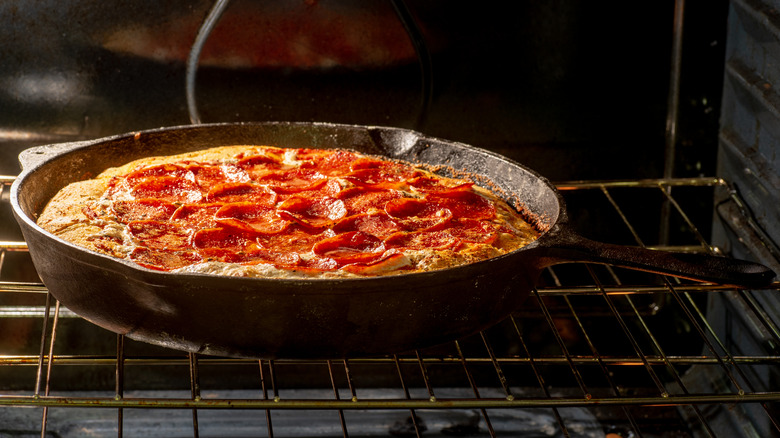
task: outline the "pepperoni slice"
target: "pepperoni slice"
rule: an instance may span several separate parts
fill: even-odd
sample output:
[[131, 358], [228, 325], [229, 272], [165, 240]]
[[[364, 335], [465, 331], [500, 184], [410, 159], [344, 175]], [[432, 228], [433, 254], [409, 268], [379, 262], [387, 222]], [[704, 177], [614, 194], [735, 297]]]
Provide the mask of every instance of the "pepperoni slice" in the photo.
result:
[[215, 215], [217, 211], [224, 205], [220, 203], [210, 203], [208, 204], [185, 204], [178, 208], [173, 214], [170, 219], [179, 222], [183, 225], [192, 229], [213, 228], [217, 226]]
[[397, 187], [405, 181], [421, 174], [419, 170], [411, 166], [386, 160], [382, 160], [366, 157], [357, 159], [351, 164], [349, 173], [345, 175], [345, 178], [358, 185], [365, 186], [387, 188]]
[[380, 273], [401, 268], [408, 260], [403, 254], [396, 250], [391, 249], [384, 252], [381, 257], [368, 263], [354, 263], [346, 265], [341, 268], [345, 271], [356, 274], [367, 275], [377, 274]]
[[247, 156], [242, 158], [237, 162], [237, 166], [248, 175], [251, 180], [257, 180], [280, 171], [285, 168], [282, 156], [277, 154], [269, 153], [266, 154], [260, 153], [259, 154]]
[[241, 152], [234, 156], [235, 159], [242, 159], [247, 157], [251, 157], [259, 155], [264, 156], [276, 157], [280, 160], [285, 153], [288, 149], [272, 146], [259, 146], [253, 147], [247, 151]]
[[181, 177], [161, 176], [147, 178], [136, 184], [130, 193], [137, 199], [146, 198], [153, 198], [160, 199], [171, 202], [187, 202], [191, 203], [200, 201], [202, 197], [200, 189], [195, 182]]
[[387, 170], [380, 168], [370, 168], [366, 169], [355, 170], [344, 176], [344, 178], [360, 186], [379, 188], [396, 188], [403, 184], [404, 182], [409, 176], [398, 174], [394, 172], [388, 172]]
[[257, 236], [257, 243], [263, 248], [272, 249], [285, 252], [297, 252], [301, 253], [310, 252], [314, 244], [329, 237], [333, 237], [334, 233], [328, 229], [321, 233], [305, 229], [293, 224], [283, 233], [271, 235]]
[[326, 175], [340, 175], [349, 171], [353, 162], [358, 159], [357, 155], [353, 152], [342, 150], [328, 151], [312, 149], [301, 149], [297, 151], [296, 159], [300, 161], [301, 168], [313, 168]]
[[168, 163], [143, 167], [132, 172], [125, 176], [125, 180], [132, 185], [137, 183], [147, 178], [154, 177], [175, 177], [182, 178], [195, 182], [195, 176], [190, 170], [183, 166], [173, 163]]
[[380, 238], [386, 237], [394, 233], [402, 230], [401, 226], [395, 220], [391, 218], [385, 213], [380, 212], [369, 214], [359, 214], [346, 217], [334, 224], [333, 229], [336, 232], [361, 231]]
[[383, 241], [388, 248], [405, 248], [417, 250], [428, 249], [439, 250], [455, 248], [461, 244], [460, 238], [455, 237], [446, 230], [441, 231], [421, 232], [420, 231], [412, 232], [399, 232], [392, 235]]
[[248, 251], [236, 251], [213, 247], [198, 249], [198, 252], [204, 261], [218, 261], [226, 263], [235, 263], [248, 265], [259, 264], [271, 264], [277, 267], [284, 268], [290, 268], [299, 265], [301, 262], [300, 256], [296, 253], [286, 253], [275, 251], [271, 251], [260, 249], [255, 249]]
[[251, 180], [244, 170], [234, 165], [230, 164], [217, 165], [193, 163], [187, 167], [194, 175], [196, 183], [200, 186], [202, 190], [207, 191], [211, 188], [219, 184], [226, 182], [247, 182]]
[[312, 190], [322, 186], [328, 181], [328, 177], [322, 173], [309, 169], [290, 169], [270, 172], [257, 178], [256, 181], [261, 184], [266, 184], [276, 191], [283, 193], [292, 193], [307, 190]]
[[152, 269], [166, 271], [198, 263], [202, 261], [201, 256], [192, 251], [169, 251], [150, 249], [151, 248], [138, 247], [133, 250], [129, 256], [130, 259], [141, 266]]
[[177, 224], [163, 221], [149, 220], [138, 220], [129, 222], [127, 226], [131, 235], [140, 241], [141, 246], [145, 246], [151, 249], [168, 250], [175, 250], [187, 248], [189, 244], [190, 231], [181, 227]]
[[404, 171], [415, 171], [417, 170], [405, 164], [371, 157], [360, 157], [351, 163], [350, 170], [354, 171], [368, 169], [383, 169], [390, 173], [400, 173]]
[[279, 168], [282, 164], [283, 160], [282, 156], [284, 151], [279, 151], [276, 153], [268, 150], [238, 157], [237, 165], [244, 169], [257, 167], [274, 168]]
[[272, 206], [276, 204], [278, 195], [268, 187], [253, 184], [246, 182], [229, 182], [215, 185], [208, 192], [205, 199], [210, 202], [218, 201], [228, 203], [246, 201], [250, 201], [267, 206]]
[[339, 265], [333, 258], [316, 256], [305, 259], [302, 259], [298, 266], [297, 265], [296, 270], [300, 270], [306, 272], [311, 272], [326, 271], [338, 269]]
[[295, 197], [299, 196], [304, 197], [320, 198], [325, 197], [334, 198], [338, 198], [342, 188], [340, 181], [335, 178], [328, 178], [325, 183], [316, 187], [293, 192], [292, 191], [284, 192], [279, 192], [277, 198], [277, 204], [291, 197]]
[[306, 273], [315, 273], [337, 269], [339, 268], [338, 262], [328, 257], [306, 255], [305, 258], [296, 252], [282, 251], [274, 249], [261, 249], [236, 256], [231, 256], [240, 263], [253, 264], [263, 263], [272, 265], [278, 268], [303, 272]]
[[385, 250], [383, 242], [376, 237], [366, 233], [358, 231], [343, 233], [323, 240], [317, 243], [313, 247], [313, 252], [318, 255], [328, 257], [333, 259], [341, 265], [356, 263], [368, 263], [380, 259]]
[[280, 216], [286, 219], [294, 221], [306, 227], [313, 228], [324, 228], [330, 226], [335, 221], [344, 217], [347, 212], [343, 202], [339, 199], [327, 197], [320, 198], [316, 198], [300, 196], [293, 196], [282, 202], [278, 207], [278, 211]]
[[301, 195], [308, 196], [319, 196], [338, 197], [342, 189], [341, 184], [338, 179], [332, 178], [328, 178], [325, 184], [317, 186], [316, 188], [309, 190], [303, 190], [296, 193]]
[[373, 210], [379, 210], [384, 211], [388, 201], [395, 199], [401, 198], [402, 194], [398, 191], [389, 189], [382, 189], [376, 190], [364, 187], [353, 187], [339, 191], [338, 198], [343, 200], [346, 208], [349, 214], [367, 213]]
[[236, 228], [248, 232], [256, 234], [275, 234], [283, 232], [289, 226], [289, 221], [285, 220], [278, 215], [275, 208], [256, 204], [251, 202], [241, 202], [223, 205], [215, 214], [215, 220], [220, 224]]
[[422, 175], [412, 178], [411, 180], [407, 181], [408, 185], [421, 192], [439, 194], [454, 194], [468, 190], [475, 184], [471, 181], [458, 179], [439, 177], [434, 177], [430, 175]]
[[207, 228], [197, 231], [192, 238], [192, 243], [194, 247], [201, 250], [206, 249], [212, 249], [217, 248], [232, 253], [244, 252], [248, 250], [257, 249], [257, 247], [253, 240], [242, 234], [229, 229], [221, 228]]
[[410, 198], [400, 198], [388, 201], [384, 209], [388, 215], [396, 220], [408, 229], [424, 231], [440, 229], [446, 226], [453, 216], [453, 211], [436, 203], [430, 202], [426, 199]]
[[199, 251], [204, 257], [213, 260], [217, 260], [229, 263], [238, 263], [250, 265], [257, 264], [269, 264], [282, 269], [295, 270], [313, 273], [336, 269], [338, 265], [333, 259], [318, 256], [303, 258], [296, 252], [283, 251], [270, 249], [258, 249], [237, 252], [218, 248], [204, 248]]
[[136, 220], [143, 220], [145, 219], [162, 221], [171, 218], [177, 207], [170, 202], [157, 199], [148, 198], [136, 200], [119, 200], [114, 202], [111, 207], [120, 223], [127, 223]]
[[464, 241], [477, 243], [492, 244], [498, 236], [498, 225], [486, 220], [466, 219], [458, 219], [452, 221], [447, 231], [452, 235]]
[[426, 199], [451, 211], [454, 217], [458, 218], [481, 219], [493, 219], [496, 214], [495, 206], [486, 198], [476, 193], [469, 191], [455, 191], [445, 194], [429, 195]]

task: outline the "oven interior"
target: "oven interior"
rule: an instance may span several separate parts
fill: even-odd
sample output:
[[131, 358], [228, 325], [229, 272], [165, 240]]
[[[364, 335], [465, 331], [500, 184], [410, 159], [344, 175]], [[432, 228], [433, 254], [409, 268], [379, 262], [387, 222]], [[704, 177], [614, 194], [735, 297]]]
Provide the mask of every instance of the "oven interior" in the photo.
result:
[[[110, 8], [85, 0], [57, 9], [52, 2], [10, 2], [0, 7], [18, 19], [1, 30], [16, 45], [2, 49], [7, 62], [0, 69], [2, 115], [0, 228], [0, 436], [221, 436], [534, 436], [617, 437], [780, 436], [780, 328], [779, 284], [753, 291], [685, 281], [606, 266], [576, 263], [548, 268], [523, 308], [494, 328], [443, 346], [386, 357], [343, 360], [246, 360], [188, 354], [139, 343], [100, 329], [59, 305], [40, 283], [9, 208], [9, 188], [17, 171], [16, 154], [28, 146], [96, 137], [152, 127], [190, 123], [187, 58], [197, 31], [214, 4], [177, 0], [152, 9], [133, 2]], [[662, 249], [730, 255], [759, 261], [780, 273], [778, 242], [777, 120], [771, 63], [779, 42], [776, 11], [762, 1], [659, 2], [655, 5], [600, 5], [570, 0], [486, 7], [435, 2], [394, 1], [368, 7], [361, 2], [227, 2], [200, 55], [194, 89], [199, 117], [205, 121], [301, 120], [401, 126], [490, 149], [520, 161], [552, 180], [562, 193], [577, 231], [595, 240]]]

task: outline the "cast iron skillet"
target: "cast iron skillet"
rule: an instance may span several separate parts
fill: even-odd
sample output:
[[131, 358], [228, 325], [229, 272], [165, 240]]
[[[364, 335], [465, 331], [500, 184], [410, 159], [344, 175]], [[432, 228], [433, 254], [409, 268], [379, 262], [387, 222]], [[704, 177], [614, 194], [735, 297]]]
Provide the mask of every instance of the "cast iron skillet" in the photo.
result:
[[[95, 324], [128, 337], [181, 350], [227, 356], [272, 358], [277, 357], [333, 358], [390, 354], [438, 344], [478, 331], [500, 321], [522, 305], [544, 267], [570, 261], [592, 261], [711, 282], [758, 288], [772, 281], [775, 274], [763, 266], [744, 261], [689, 254], [676, 254], [598, 243], [579, 236], [569, 228], [562, 199], [549, 182], [532, 171], [501, 156], [462, 144], [428, 137], [416, 132], [393, 128], [301, 123], [263, 123], [255, 124], [223, 124], [165, 128], [89, 141], [36, 147], [19, 155], [24, 169], [12, 186], [11, 202], [34, 263], [44, 284], [62, 304]], [[544, 233], [537, 241], [517, 251], [486, 261], [439, 271], [375, 278], [307, 280], [221, 277], [197, 274], [173, 274], [150, 270], [77, 247], [43, 231], [34, 220], [50, 198], [66, 184], [97, 174], [106, 168], [142, 157], [171, 154], [228, 144], [261, 144], [287, 147], [344, 148], [462, 170], [493, 182], [496, 190], [528, 212]]]

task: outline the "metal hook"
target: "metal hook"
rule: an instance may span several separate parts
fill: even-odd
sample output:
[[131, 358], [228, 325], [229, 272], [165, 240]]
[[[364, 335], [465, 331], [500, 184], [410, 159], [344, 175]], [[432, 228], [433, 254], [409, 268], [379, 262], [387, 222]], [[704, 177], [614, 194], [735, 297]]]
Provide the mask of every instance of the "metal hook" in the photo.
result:
[[195, 78], [201, 51], [211, 32], [229, 4], [230, 0], [216, 0], [213, 6], [204, 20], [199, 30], [188, 57], [186, 68], [186, 96], [190, 122], [193, 124], [200, 124], [201, 120], [197, 108], [195, 93]]

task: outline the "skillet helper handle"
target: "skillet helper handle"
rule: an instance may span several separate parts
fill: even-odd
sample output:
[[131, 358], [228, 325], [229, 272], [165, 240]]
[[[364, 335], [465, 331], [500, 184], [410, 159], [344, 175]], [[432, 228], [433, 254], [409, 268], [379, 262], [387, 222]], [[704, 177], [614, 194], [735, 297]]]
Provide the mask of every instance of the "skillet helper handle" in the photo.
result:
[[743, 288], [756, 289], [768, 286], [775, 277], [775, 273], [764, 265], [743, 260], [697, 253], [683, 253], [617, 245], [590, 240], [566, 228], [565, 232], [558, 233], [556, 241], [551, 245], [548, 260], [549, 265], [574, 261], [604, 264], [693, 280], [735, 286]]
[[83, 146], [87, 146], [93, 142], [89, 140], [78, 141], [31, 147], [22, 151], [18, 157], [22, 170], [27, 170], [38, 166], [49, 159], [54, 158]]

